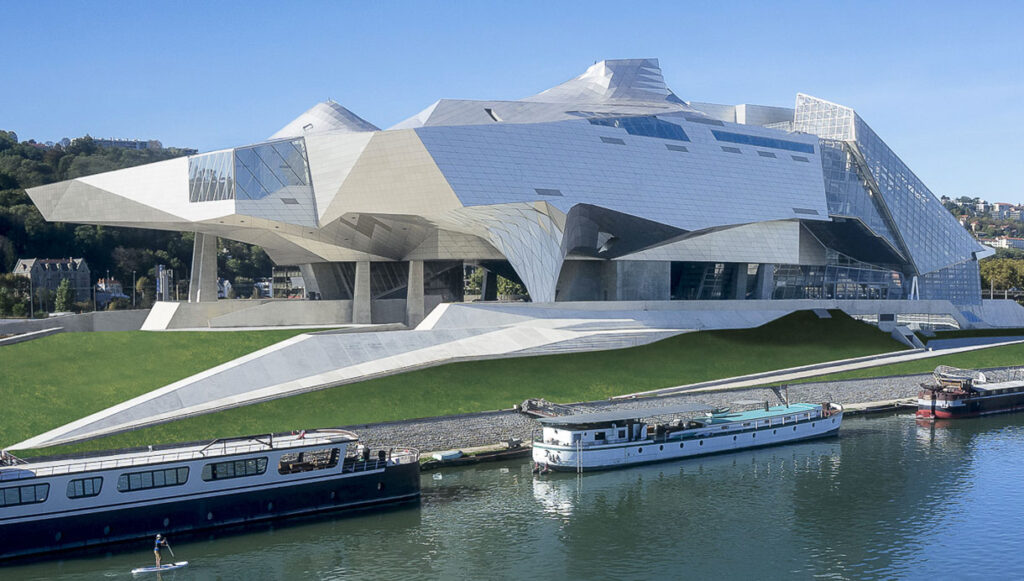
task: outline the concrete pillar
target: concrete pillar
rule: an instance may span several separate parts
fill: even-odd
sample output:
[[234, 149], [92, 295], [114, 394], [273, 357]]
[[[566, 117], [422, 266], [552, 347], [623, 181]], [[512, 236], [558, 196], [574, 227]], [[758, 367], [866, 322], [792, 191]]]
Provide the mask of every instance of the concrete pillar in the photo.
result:
[[746, 297], [746, 292], [748, 280], [748, 263], [737, 263], [736, 267], [733, 291], [731, 298], [738, 300], [744, 300]]
[[341, 265], [337, 263], [313, 263], [299, 265], [308, 297], [314, 291], [320, 299], [329, 300], [347, 299], [349, 296], [342, 280]]
[[406, 323], [408, 327], [413, 328], [423, 320], [425, 308], [424, 299], [424, 266], [423, 261], [417, 260], [409, 261], [409, 271], [407, 285]]
[[352, 315], [352, 322], [358, 324], [367, 324], [371, 323], [370, 268], [370, 261], [360, 261], [356, 263], [355, 281], [352, 306], [353, 310]]
[[481, 294], [481, 300], [488, 301], [497, 300], [497, 274], [489, 270], [485, 269], [482, 283]]
[[216, 302], [218, 297], [217, 278], [217, 237], [213, 235], [195, 233], [189, 293], [189, 302]]
[[759, 264], [757, 272], [756, 295], [756, 299], [771, 299], [774, 288], [774, 264]]

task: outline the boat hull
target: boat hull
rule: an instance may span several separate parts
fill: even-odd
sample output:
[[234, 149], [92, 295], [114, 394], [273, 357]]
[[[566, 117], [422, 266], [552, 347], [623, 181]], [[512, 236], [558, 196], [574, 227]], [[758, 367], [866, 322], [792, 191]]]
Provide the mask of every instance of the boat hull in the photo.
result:
[[534, 461], [552, 470], [565, 472], [598, 471], [719, 454], [786, 444], [811, 439], [833, 436], [838, 433], [842, 419], [842, 413], [836, 413], [826, 418], [774, 427], [678, 440], [655, 441], [650, 439], [619, 446], [612, 446], [602, 449], [584, 449], [580, 452], [568, 447], [552, 446], [535, 442], [533, 453]]
[[919, 395], [916, 416], [920, 418], [951, 419], [969, 418], [1002, 413], [1010, 413], [1024, 410], [1024, 391], [1000, 394], [984, 395], [951, 399], [933, 399]]
[[157, 533], [168, 534], [191, 532], [214, 528], [322, 512], [348, 510], [392, 503], [415, 501], [420, 495], [418, 462], [390, 466], [378, 471], [314, 478], [285, 486], [256, 487], [201, 496], [192, 495], [184, 498], [169, 498], [157, 503], [113, 510], [85, 512], [81, 514], [31, 520], [0, 525], [0, 536], [5, 540], [0, 546], [0, 559], [82, 548], [151, 537]]

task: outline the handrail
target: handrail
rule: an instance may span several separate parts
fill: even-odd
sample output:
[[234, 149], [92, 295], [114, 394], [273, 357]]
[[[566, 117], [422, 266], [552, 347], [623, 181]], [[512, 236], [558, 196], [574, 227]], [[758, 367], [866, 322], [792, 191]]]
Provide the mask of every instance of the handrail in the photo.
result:
[[[141, 466], [177, 461], [202, 459], [268, 450], [266, 442], [257, 439], [227, 447], [228, 439], [217, 439], [198, 449], [154, 454], [142, 452], [115, 459], [92, 459], [70, 460], [62, 464], [32, 468], [31, 463], [18, 465], [18, 470], [0, 470], [0, 481], [17, 480], [34, 477], [61, 475], [96, 470]], [[330, 444], [336, 442], [335, 438], [314, 432], [309, 432], [306, 437], [276, 441], [272, 450], [279, 450]], [[214, 449], [210, 447], [219, 442], [225, 445], [219, 449]], [[353, 443], [349, 440], [338, 444]]]

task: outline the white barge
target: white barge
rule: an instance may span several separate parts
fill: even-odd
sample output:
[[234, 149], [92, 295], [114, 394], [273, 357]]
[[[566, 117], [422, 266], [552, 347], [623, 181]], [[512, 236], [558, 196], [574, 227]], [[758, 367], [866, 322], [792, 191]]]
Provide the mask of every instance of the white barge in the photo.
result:
[[[710, 407], [701, 405], [685, 405], [619, 410], [545, 418], [539, 420], [542, 428], [540, 435], [533, 443], [533, 458], [538, 471], [586, 471], [608, 469], [774, 445], [837, 434], [844, 414], [842, 406], [834, 403], [815, 404], [799, 403], [769, 407], [766, 403], [763, 409], [733, 413], [717, 412]], [[665, 422], [643, 421], [648, 418], [676, 416]]]
[[297, 434], [254, 436], [141, 451], [119, 451], [84, 457], [22, 461], [5, 454], [0, 470], [0, 559], [153, 537], [157, 533], [177, 533], [313, 513], [416, 500], [420, 495], [418, 451], [406, 449], [370, 450], [357, 444], [358, 436], [345, 430], [316, 430]]

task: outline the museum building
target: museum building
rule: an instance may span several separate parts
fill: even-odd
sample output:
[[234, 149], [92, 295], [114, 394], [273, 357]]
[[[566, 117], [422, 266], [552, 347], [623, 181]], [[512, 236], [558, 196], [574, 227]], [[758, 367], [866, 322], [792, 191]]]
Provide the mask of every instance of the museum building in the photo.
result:
[[496, 274], [523, 284], [534, 302], [786, 299], [943, 299], [962, 307], [981, 304], [978, 259], [993, 253], [978, 243], [853, 109], [800, 93], [793, 108], [684, 101], [666, 86], [657, 59], [603, 60], [567, 82], [533, 96], [513, 101], [441, 100], [384, 131], [332, 101], [317, 104], [263, 142], [89, 176], [28, 190], [46, 220], [196, 232], [189, 300], [216, 301], [216, 236], [261, 245], [277, 265], [298, 265], [308, 290], [325, 299], [352, 300], [354, 322], [370, 322], [370, 304], [377, 299], [404, 299], [414, 319], [439, 302], [462, 301], [464, 265], [486, 268], [485, 298], [490, 298]]

